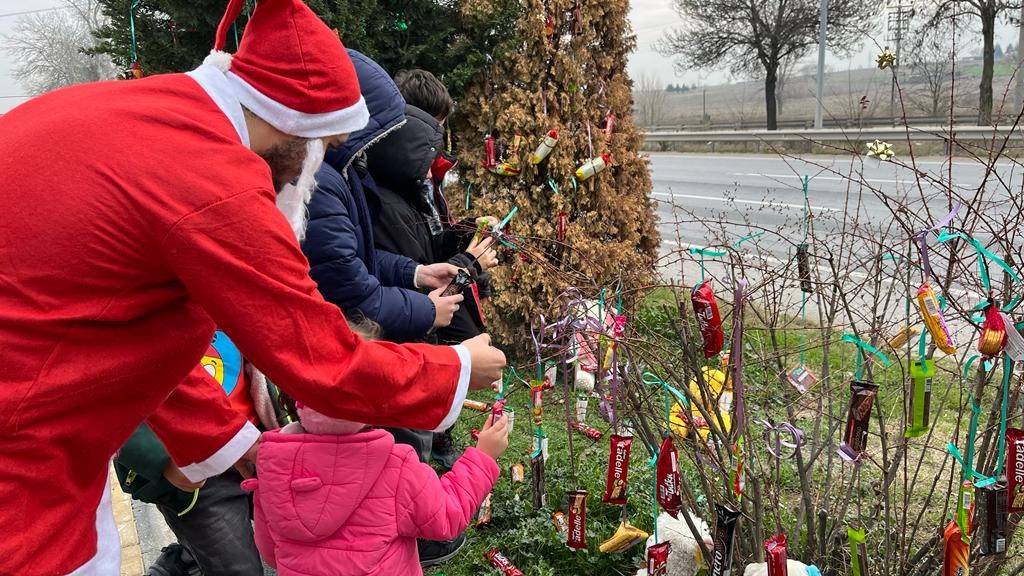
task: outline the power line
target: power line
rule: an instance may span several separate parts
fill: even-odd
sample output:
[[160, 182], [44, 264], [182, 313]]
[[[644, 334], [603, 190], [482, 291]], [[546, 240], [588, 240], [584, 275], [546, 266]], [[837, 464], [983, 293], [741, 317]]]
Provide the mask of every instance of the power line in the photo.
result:
[[0, 13], [0, 18], [5, 17], [19, 16], [24, 15], [40, 13], [59, 10], [65, 10], [71, 8], [70, 6], [58, 6], [54, 7], [40, 9], [30, 10], [16, 12], [4, 13]]

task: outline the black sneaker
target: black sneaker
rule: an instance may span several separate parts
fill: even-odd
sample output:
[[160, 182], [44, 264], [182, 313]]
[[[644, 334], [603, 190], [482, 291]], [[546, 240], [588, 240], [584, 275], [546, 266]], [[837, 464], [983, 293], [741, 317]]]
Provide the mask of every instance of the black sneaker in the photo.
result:
[[441, 564], [453, 558], [466, 542], [465, 534], [461, 534], [453, 540], [443, 541], [437, 541], [418, 539], [417, 544], [421, 567], [427, 567]]
[[191, 555], [184, 547], [177, 543], [173, 543], [163, 548], [155, 563], [146, 571], [146, 576], [201, 576], [201, 570]]
[[455, 448], [450, 431], [442, 433], [434, 433], [431, 452], [431, 459], [437, 462], [443, 470], [447, 471], [452, 469], [455, 463], [461, 455]]

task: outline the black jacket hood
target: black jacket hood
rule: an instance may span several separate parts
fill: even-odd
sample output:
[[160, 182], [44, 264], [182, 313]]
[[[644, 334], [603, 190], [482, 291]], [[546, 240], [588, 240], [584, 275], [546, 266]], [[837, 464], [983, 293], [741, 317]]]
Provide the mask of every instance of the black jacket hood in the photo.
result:
[[426, 177], [430, 166], [441, 152], [444, 139], [444, 132], [439, 122], [427, 113], [414, 106], [406, 105], [405, 114], [405, 124], [391, 132], [378, 143], [367, 151], [368, 169], [374, 180], [380, 186], [385, 187], [408, 199], [418, 201], [419, 186]]

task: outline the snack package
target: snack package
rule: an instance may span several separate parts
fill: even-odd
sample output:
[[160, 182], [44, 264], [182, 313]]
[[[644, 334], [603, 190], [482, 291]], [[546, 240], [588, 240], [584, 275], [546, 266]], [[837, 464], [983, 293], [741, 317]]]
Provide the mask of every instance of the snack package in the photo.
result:
[[540, 163], [545, 159], [546, 159], [558, 142], [559, 135], [557, 130], [551, 129], [546, 135], [533, 154], [531, 155], [530, 162], [535, 165]]
[[978, 341], [978, 351], [983, 357], [991, 358], [999, 355], [1006, 345], [1008, 334], [1003, 319], [994, 303], [990, 300], [984, 311], [984, 320], [982, 324], [981, 331]]
[[873, 403], [877, 394], [878, 386], [870, 383], [858, 381], [851, 381], [850, 385], [851, 391], [851, 396], [846, 427], [843, 437], [843, 441], [838, 451], [840, 456], [850, 462], [858, 462], [861, 456], [866, 449], [868, 438], [868, 431]]
[[581, 396], [576, 399], [575, 407], [576, 415], [576, 420], [579, 422], [585, 422], [588, 411], [589, 403], [589, 399], [585, 396]]
[[583, 490], [573, 490], [568, 492], [568, 498], [569, 502], [568, 511], [568, 523], [567, 546], [573, 549], [587, 549], [586, 536], [586, 503], [587, 491]]
[[497, 165], [496, 159], [495, 140], [493, 136], [489, 135], [485, 137], [485, 159], [483, 162], [483, 166], [489, 170], [493, 169]]
[[442, 297], [446, 297], [460, 294], [473, 283], [472, 277], [470, 275], [466, 270], [459, 269], [457, 274], [441, 294]]
[[545, 461], [548, 459], [549, 452], [548, 447], [548, 437], [546, 432], [541, 432], [540, 435], [536, 434], [532, 435], [532, 441], [530, 453], [533, 454], [540, 451], [541, 455]]
[[847, 531], [850, 547], [852, 567], [851, 576], [869, 576], [868, 567], [868, 559], [866, 545], [866, 537], [864, 529], [855, 529], [849, 526]]
[[490, 523], [492, 515], [492, 493], [488, 493], [488, 494], [482, 503], [477, 513], [476, 526], [481, 526]]
[[603, 553], [612, 554], [624, 552], [633, 546], [646, 540], [650, 536], [645, 532], [627, 522], [621, 522], [614, 535], [599, 546], [599, 550]]
[[809, 258], [808, 245], [802, 242], [797, 248], [797, 255], [798, 271], [800, 279], [801, 291], [805, 293], [813, 293], [814, 291], [811, 278]]
[[504, 410], [505, 413], [508, 417], [508, 433], [510, 436], [514, 428], [515, 416], [515, 411], [510, 407], [505, 407]]
[[1024, 430], [1009, 427], [1006, 431], [1006, 468], [1008, 472], [1008, 493], [1007, 512], [1011, 514], [1020, 512], [1024, 512]]
[[915, 326], [911, 326], [906, 323], [893, 337], [888, 340], [887, 345], [891, 348], [897, 351], [905, 345], [909, 339], [920, 334], [920, 329]]
[[945, 353], [951, 355], [956, 353], [956, 348], [951, 335], [946, 324], [937, 298], [929, 283], [925, 282], [920, 287], [917, 295], [918, 307], [925, 325], [936, 346]]
[[808, 369], [802, 365], [797, 365], [783, 375], [783, 379], [797, 389], [801, 394], [805, 392], [816, 384], [818, 380], [816, 376]]
[[503, 576], [524, 576], [523, 572], [514, 566], [510, 560], [506, 557], [496, 548], [484, 553], [484, 557], [502, 572]]
[[542, 426], [543, 406], [543, 380], [530, 380], [531, 396], [531, 406], [534, 426]]
[[516, 463], [510, 466], [510, 479], [512, 483], [520, 483], [524, 482], [525, 478], [525, 470], [523, 464], [519, 463]]
[[632, 437], [615, 434], [611, 436], [609, 459], [606, 480], [606, 487], [601, 501], [614, 504], [621, 505], [626, 504], [626, 494], [630, 453]]
[[691, 301], [702, 337], [704, 354], [705, 358], [711, 358], [722, 352], [724, 344], [724, 333], [722, 327], [722, 323], [716, 300], [712, 288], [710, 280], [705, 280], [692, 292]]
[[1006, 553], [1007, 545], [1007, 484], [1002, 478], [999, 482], [977, 489], [977, 500], [978, 512], [976, 516], [977, 527], [975, 537], [979, 544], [979, 554], [984, 555], [996, 555]]
[[955, 521], [950, 521], [943, 534], [943, 555], [942, 576], [969, 576], [969, 553], [970, 545], [964, 541], [960, 528]]
[[483, 412], [487, 411], [488, 405], [484, 402], [473, 400], [465, 399], [462, 407], [476, 411]]
[[591, 440], [598, 440], [602, 438], [603, 434], [600, 430], [578, 421], [574, 421], [572, 424], [573, 428]]
[[495, 401], [492, 407], [491, 412], [492, 412], [491, 421], [492, 425], [504, 415], [504, 409], [506, 401], [503, 397], [502, 399]]
[[716, 519], [715, 523], [713, 556], [711, 564], [711, 576], [730, 576], [732, 572], [732, 566], [735, 535], [741, 513], [724, 505], [716, 503], [715, 508]]
[[659, 505], [674, 518], [678, 518], [678, 513], [681, 509], [680, 482], [676, 450], [671, 436], [666, 436], [661, 446], [656, 465], [657, 500]]
[[962, 535], [967, 543], [970, 543], [970, 537], [973, 527], [973, 512], [974, 486], [972, 482], [968, 480], [964, 480], [961, 484], [958, 494], [958, 501], [954, 519], [957, 523]]
[[661, 543], [650, 546], [647, 550], [647, 570], [648, 576], [668, 576], [668, 558], [671, 550], [671, 546], [670, 542], [666, 541]]
[[787, 549], [785, 534], [779, 534], [767, 540], [765, 543], [768, 576], [788, 576]]
[[546, 487], [544, 475], [544, 459], [542, 455], [538, 455], [531, 459], [531, 474], [533, 497], [533, 506], [534, 510], [538, 510], [546, 505]]
[[611, 159], [610, 154], [605, 153], [600, 156], [591, 159], [579, 166], [575, 172], [576, 179], [582, 182], [603, 171], [611, 164]]
[[563, 542], [567, 540], [569, 529], [569, 525], [564, 513], [560, 511], [553, 512], [552, 522], [559, 537]]
[[911, 438], [918, 437], [927, 433], [929, 429], [930, 401], [932, 382], [936, 372], [934, 360], [926, 359], [922, 365], [920, 360], [911, 362], [910, 371], [913, 387], [910, 399], [910, 416], [909, 420], [910, 426], [904, 437]]

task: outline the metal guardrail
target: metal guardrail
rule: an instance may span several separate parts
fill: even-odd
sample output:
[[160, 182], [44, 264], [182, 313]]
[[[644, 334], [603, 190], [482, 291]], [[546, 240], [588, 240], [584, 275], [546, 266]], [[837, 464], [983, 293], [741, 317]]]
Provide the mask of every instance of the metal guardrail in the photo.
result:
[[[647, 127], [651, 132], [668, 131], [735, 131], [763, 129], [765, 123], [762, 118], [756, 121], [724, 122], [705, 124], [691, 124], [659, 125]], [[840, 128], [849, 129], [879, 127], [901, 127], [904, 123], [903, 118], [879, 117], [868, 118], [824, 119], [824, 128]], [[950, 119], [947, 115], [937, 117], [907, 117], [904, 124], [912, 126], [934, 126], [945, 125]], [[812, 129], [814, 121], [810, 119], [802, 120], [782, 120], [777, 123], [778, 129]], [[977, 115], [959, 115], [952, 118], [953, 125], [971, 125], [977, 122]]]
[[1024, 129], [1019, 128], [1011, 133], [1009, 127], [998, 128], [973, 126], [937, 126], [925, 127], [918, 127], [843, 129], [838, 128], [801, 130], [783, 129], [773, 131], [763, 130], [723, 131], [673, 131], [643, 132], [646, 142], [651, 143], [693, 142], [700, 143], [733, 142], [767, 142], [790, 141], [820, 142], [825, 141], [904, 140], [908, 138], [917, 141], [948, 141], [953, 138], [960, 140], [986, 140], [994, 138], [1004, 138], [1009, 135], [1013, 140], [1024, 139]]

